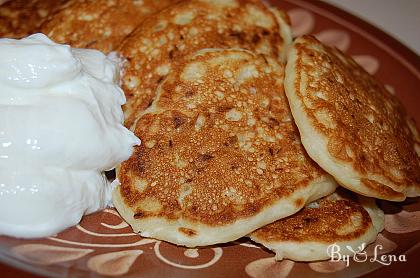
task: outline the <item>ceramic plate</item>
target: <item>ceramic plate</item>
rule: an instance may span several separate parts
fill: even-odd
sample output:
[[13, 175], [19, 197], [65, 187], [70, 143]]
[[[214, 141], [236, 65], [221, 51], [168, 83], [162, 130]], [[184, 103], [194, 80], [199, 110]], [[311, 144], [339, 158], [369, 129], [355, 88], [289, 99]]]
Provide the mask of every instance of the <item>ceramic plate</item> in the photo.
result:
[[[134, 233], [112, 208], [86, 217], [80, 224], [53, 237], [37, 240], [22, 240], [0, 236], [0, 260], [5, 264], [0, 266], [1, 277], [32, 277], [37, 275], [55, 277], [115, 276], [132, 277], [299, 277], [342, 277], [367, 276], [378, 277], [399, 275], [399, 277], [420, 277], [420, 270], [415, 263], [420, 261], [420, 197], [400, 203], [378, 202], [386, 214], [385, 229], [374, 243], [347, 264], [345, 261], [333, 262], [297, 263], [287, 260], [276, 262], [273, 253], [244, 239], [229, 244], [214, 246], [210, 248], [188, 249], [151, 239], [142, 238]], [[294, 0], [271, 1], [287, 11], [292, 19], [293, 31], [295, 36], [309, 33], [313, 34], [325, 43], [336, 47], [349, 54], [369, 72], [385, 83], [389, 91], [397, 95], [417, 122], [420, 122], [420, 60], [418, 56], [398, 42], [384, 33], [359, 19], [323, 2]]]

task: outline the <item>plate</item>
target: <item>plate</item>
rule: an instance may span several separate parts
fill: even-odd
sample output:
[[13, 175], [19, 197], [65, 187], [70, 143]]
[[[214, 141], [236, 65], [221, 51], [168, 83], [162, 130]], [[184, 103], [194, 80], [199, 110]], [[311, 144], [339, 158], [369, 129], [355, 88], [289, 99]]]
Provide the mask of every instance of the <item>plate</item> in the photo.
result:
[[[385, 229], [379, 236], [377, 241], [349, 261], [302, 263], [285, 260], [276, 263], [273, 253], [244, 239], [232, 243], [197, 249], [187, 249], [156, 240], [144, 238], [132, 233], [131, 229], [119, 216], [115, 210], [109, 209], [84, 217], [80, 224], [52, 237], [34, 240], [23, 240], [0, 236], [0, 266], [1, 277], [35, 277], [40, 276], [59, 277], [112, 276], [135, 277], [229, 277], [350, 277], [361, 276], [378, 277], [394, 275], [416, 277], [420, 277], [420, 270], [415, 263], [420, 261], [420, 198], [412, 198], [400, 203], [378, 201], [385, 213]], [[367, 70], [384, 83], [390, 92], [394, 93], [404, 104], [411, 115], [420, 123], [420, 70], [420, 58], [400, 43], [374, 27], [343, 11], [320, 1], [292, 0], [270, 1], [287, 11], [291, 17], [294, 35], [313, 34], [326, 44], [335, 46], [349, 54]]]

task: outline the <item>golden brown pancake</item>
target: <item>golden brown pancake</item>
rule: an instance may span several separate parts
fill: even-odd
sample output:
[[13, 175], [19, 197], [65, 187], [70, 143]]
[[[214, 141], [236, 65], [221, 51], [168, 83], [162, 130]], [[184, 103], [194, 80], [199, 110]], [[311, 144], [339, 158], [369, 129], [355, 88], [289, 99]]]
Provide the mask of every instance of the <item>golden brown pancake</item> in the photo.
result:
[[293, 215], [270, 224], [259, 229], [251, 234], [250, 238], [255, 241], [274, 251], [278, 260], [286, 259], [290, 259], [298, 261], [312, 261], [330, 259], [333, 254], [331, 247], [334, 244], [338, 246], [340, 250], [340, 255], [353, 255], [350, 248], [360, 251], [367, 245], [375, 240], [379, 232], [383, 230], [384, 226], [384, 213], [376, 205], [374, 199], [354, 195], [339, 188], [337, 192], [319, 200], [311, 203], [297, 213]]
[[335, 178], [343, 186], [353, 191], [367, 196], [396, 201], [404, 200], [408, 196], [420, 196], [420, 139], [414, 122], [410, 119], [401, 103], [378, 82], [353, 60], [338, 50], [323, 45], [313, 37], [305, 36], [296, 40], [290, 50], [286, 70], [285, 88], [293, 116], [301, 135], [303, 144], [310, 157]]
[[16, 38], [14, 39], [22, 38], [34, 33], [39, 32], [39, 28], [46, 18], [60, 9], [68, 0], [12, 0], [0, 5], [0, 37], [7, 38]]
[[205, 49], [177, 64], [159, 87], [157, 98], [138, 121], [135, 133], [143, 142], [135, 151], [129, 160], [123, 163], [118, 172], [118, 178], [121, 184], [114, 192], [113, 199], [115, 206], [126, 221], [143, 236], [155, 238], [190, 247], [208, 245], [235, 240], [269, 223], [297, 212], [308, 202], [329, 194], [335, 190], [336, 185], [332, 178], [319, 168], [306, 154], [300, 142], [298, 132], [292, 120], [283, 89], [283, 67], [272, 58], [237, 49]]
[[42, 27], [42, 32], [58, 43], [64, 43], [69, 44], [74, 47], [87, 48], [93, 48], [101, 51], [107, 53], [115, 49], [126, 36], [130, 33], [148, 16], [160, 10], [176, 0], [144, 0], [140, 1], [132, 0], [115, 0], [111, 1], [105, 0], [70, 0], [69, 6], [47, 20]]
[[169, 72], [172, 66], [178, 59], [203, 48], [221, 48], [238, 47], [279, 58], [284, 58], [284, 50], [291, 40], [290, 30], [287, 17], [282, 11], [275, 14], [266, 7], [260, 1], [252, 0], [221, 0], [217, 1], [205, 0], [194, 0], [192, 1], [183, 1], [150, 17], [134, 32], [125, 40], [120, 48], [121, 55], [127, 59], [123, 81], [123, 88], [127, 97], [127, 102], [125, 106], [126, 126], [132, 127], [139, 114], [150, 105], [156, 94], [156, 90], [159, 84]]

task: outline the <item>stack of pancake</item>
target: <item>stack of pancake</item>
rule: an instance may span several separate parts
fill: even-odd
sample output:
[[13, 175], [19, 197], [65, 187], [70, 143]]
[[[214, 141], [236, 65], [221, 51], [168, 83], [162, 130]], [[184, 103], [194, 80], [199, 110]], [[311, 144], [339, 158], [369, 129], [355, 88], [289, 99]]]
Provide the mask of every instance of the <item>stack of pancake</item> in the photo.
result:
[[141, 235], [189, 247], [202, 246], [228, 242], [246, 236], [276, 252], [277, 257], [303, 261], [328, 259], [327, 247], [334, 243], [340, 245], [343, 254], [362, 245], [372, 243], [383, 228], [384, 216], [373, 198], [397, 201], [420, 195], [420, 138], [415, 125], [397, 99], [349, 57], [337, 50], [324, 45], [313, 37], [303, 36], [292, 41], [289, 19], [285, 13], [255, 0], [130, 1], [74, 1], [70, 0], [56, 12], [50, 14], [40, 29], [57, 41], [79, 47], [91, 47], [107, 52], [115, 50], [125, 59], [123, 70], [123, 86], [127, 99], [125, 109], [126, 123], [143, 142], [117, 170], [118, 184], [113, 195], [114, 205], [125, 220]]
[[41, 25], [47, 19], [49, 15], [53, 14], [66, 5], [67, 0], [15, 0], [11, 1], [8, 1], [1, 5], [0, 6], [0, 38], [14, 38], [16, 39], [25, 37], [33, 33], [38, 32]]

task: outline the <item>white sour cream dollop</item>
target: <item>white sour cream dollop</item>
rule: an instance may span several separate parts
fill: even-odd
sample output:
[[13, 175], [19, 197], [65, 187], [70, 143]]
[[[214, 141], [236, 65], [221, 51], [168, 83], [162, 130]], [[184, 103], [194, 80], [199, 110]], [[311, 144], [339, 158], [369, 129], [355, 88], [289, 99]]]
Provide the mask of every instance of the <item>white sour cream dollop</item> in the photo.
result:
[[56, 44], [42, 34], [36, 34], [20, 40], [0, 39], [0, 234], [25, 238], [32, 238], [50, 236], [78, 223], [83, 215], [105, 208], [111, 201], [111, 187], [103, 172], [111, 169], [131, 156], [134, 146], [140, 144], [140, 140], [130, 131], [123, 126], [123, 113], [121, 107], [125, 102], [124, 94], [119, 85], [119, 69], [116, 61], [95, 50], [73, 49], [66, 45]]

